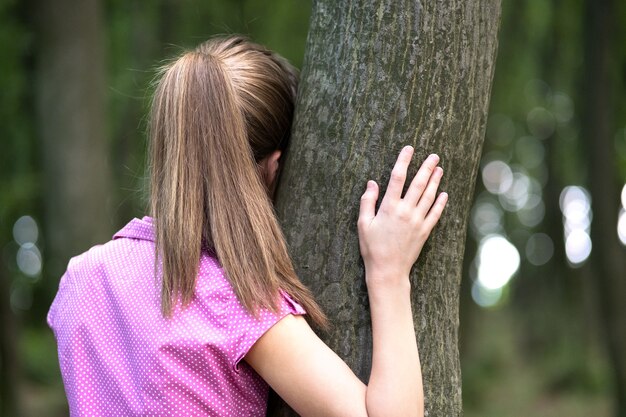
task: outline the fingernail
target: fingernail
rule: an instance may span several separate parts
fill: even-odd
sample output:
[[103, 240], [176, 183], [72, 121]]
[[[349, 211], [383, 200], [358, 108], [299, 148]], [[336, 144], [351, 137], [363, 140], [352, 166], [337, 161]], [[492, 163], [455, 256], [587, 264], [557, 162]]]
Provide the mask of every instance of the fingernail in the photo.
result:
[[408, 145], [404, 147], [403, 150], [404, 151], [413, 151], [413, 147], [409, 145]]
[[436, 154], [432, 154], [429, 156], [429, 160], [430, 159], [434, 161], [439, 161], [439, 156]]
[[444, 198], [442, 199], [447, 200], [449, 196], [448, 195], [446, 192], [442, 192], [441, 194], [441, 198]]
[[367, 183], [366, 189], [368, 190], [372, 190], [374, 187], [374, 181], [370, 180]]

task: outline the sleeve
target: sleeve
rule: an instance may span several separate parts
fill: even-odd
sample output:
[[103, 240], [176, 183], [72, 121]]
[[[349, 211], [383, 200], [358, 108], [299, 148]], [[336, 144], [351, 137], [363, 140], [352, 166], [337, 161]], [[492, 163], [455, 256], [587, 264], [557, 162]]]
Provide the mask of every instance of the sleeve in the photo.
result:
[[231, 344], [231, 355], [232, 365], [235, 371], [238, 371], [239, 362], [243, 359], [250, 349], [262, 335], [266, 333], [269, 329], [283, 318], [289, 314], [298, 315], [304, 315], [306, 312], [303, 307], [294, 300], [285, 292], [281, 290], [280, 292], [279, 309], [277, 313], [267, 309], [260, 309], [256, 316], [247, 311], [240, 302], [233, 303], [231, 314], [232, 320], [230, 328], [232, 333], [230, 338]]
[[62, 299], [66, 291], [66, 283], [69, 273], [67, 270], [60, 279], [59, 283], [59, 287], [56, 294], [47, 314], [46, 320], [49, 327], [54, 331], [56, 331], [55, 324], [56, 313], [58, 306]]

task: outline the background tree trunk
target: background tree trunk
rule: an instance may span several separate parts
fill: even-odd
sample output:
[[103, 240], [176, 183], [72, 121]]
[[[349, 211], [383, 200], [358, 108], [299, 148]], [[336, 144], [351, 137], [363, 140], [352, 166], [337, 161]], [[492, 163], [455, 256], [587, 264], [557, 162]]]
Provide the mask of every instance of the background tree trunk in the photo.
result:
[[[467, 221], [480, 158], [497, 46], [500, 0], [445, 1], [422, 4], [418, 1], [351, 1], [326, 0], [315, 2], [305, 57], [293, 138], [279, 190], [277, 207], [299, 276], [313, 291], [331, 319], [333, 327], [323, 338], [349, 365], [362, 380], [367, 382], [371, 364], [371, 330], [367, 296], [356, 231], [359, 198], [368, 179], [375, 179], [385, 190], [390, 170], [402, 145], [413, 144], [417, 149], [413, 170], [430, 153], [439, 153], [445, 173], [442, 189], [450, 193], [448, 207], [411, 274], [415, 323], [424, 375], [427, 415], [447, 417], [461, 415], [461, 379], [457, 344], [459, 288]], [[289, 411], [273, 406], [269, 415], [288, 415]]]
[[12, 313], [10, 303], [10, 279], [8, 271], [3, 262], [0, 266], [0, 293], [2, 298], [0, 302], [0, 347], [0, 416], [13, 417], [18, 417], [22, 415], [22, 412], [17, 394], [20, 381], [20, 359], [17, 353], [17, 330], [18, 326], [15, 320], [15, 315]]
[[[105, 83], [104, 42], [101, 4], [99, 0], [61, 0], [53, 2], [41, 0], [38, 5], [38, 24], [40, 44], [38, 62], [38, 115], [43, 156], [45, 185], [44, 196], [46, 219], [45, 237], [47, 244], [45, 257], [48, 275], [58, 278], [63, 272], [69, 258], [87, 249], [93, 244], [103, 242], [111, 238], [113, 223], [110, 215], [111, 173], [108, 162], [108, 143], [105, 127]], [[52, 285], [56, 285], [57, 280], [48, 280]]]
[[585, 69], [583, 91], [583, 107], [581, 116], [584, 138], [589, 158], [589, 187], [591, 195], [593, 214], [591, 233], [593, 247], [590, 258], [593, 271], [593, 281], [597, 287], [601, 317], [608, 352], [610, 357], [615, 399], [615, 417], [626, 417], [626, 325], [626, 305], [623, 298], [626, 293], [626, 265], [624, 261], [626, 250], [619, 242], [616, 230], [618, 215], [620, 189], [617, 178], [614, 138], [616, 128], [614, 121], [615, 98], [613, 93], [617, 79], [611, 72], [611, 62], [614, 58], [614, 44], [611, 33], [616, 29], [615, 18], [617, 10], [612, 0], [587, 0], [585, 19]]

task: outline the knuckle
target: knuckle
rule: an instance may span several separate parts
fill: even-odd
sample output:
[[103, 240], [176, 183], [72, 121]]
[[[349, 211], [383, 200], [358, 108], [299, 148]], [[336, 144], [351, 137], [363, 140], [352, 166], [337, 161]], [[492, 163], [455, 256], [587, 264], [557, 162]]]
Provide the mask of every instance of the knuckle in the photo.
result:
[[425, 193], [423, 197], [422, 196], [423, 204], [427, 207], [425, 208], [429, 209], [432, 207], [433, 203], [434, 200], [432, 195], [429, 193]]
[[384, 214], [391, 214], [393, 211], [393, 205], [386, 203], [383, 204], [382, 203], [378, 211]]
[[391, 173], [391, 175], [390, 180], [394, 182], [404, 182], [405, 178], [405, 173], [402, 172], [394, 169]]
[[399, 219], [405, 221], [410, 222], [413, 218], [413, 214], [411, 209], [405, 205], [402, 205], [397, 208], [396, 213]]
[[428, 174], [432, 173], [435, 167], [432, 163], [429, 163], [429, 161], [427, 161], [420, 167], [419, 171], [423, 171]]

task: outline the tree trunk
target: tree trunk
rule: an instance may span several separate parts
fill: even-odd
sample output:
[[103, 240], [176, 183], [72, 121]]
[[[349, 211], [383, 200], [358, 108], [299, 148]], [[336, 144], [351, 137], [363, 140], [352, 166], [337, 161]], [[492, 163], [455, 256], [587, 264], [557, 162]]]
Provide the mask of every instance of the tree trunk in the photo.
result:
[[610, 69], [614, 55], [612, 31], [616, 29], [615, 15], [616, 9], [612, 0], [587, 0], [584, 26], [586, 30], [585, 43], [585, 69], [582, 118], [584, 139], [589, 157], [589, 183], [592, 200], [593, 216], [591, 235], [593, 246], [590, 258], [593, 270], [593, 279], [598, 288], [599, 302], [609, 356], [612, 364], [615, 404], [615, 416], [626, 417], [626, 330], [626, 305], [623, 300], [626, 289], [626, 266], [624, 262], [626, 250], [619, 242], [616, 231], [618, 215], [620, 189], [617, 180], [617, 174], [613, 136], [616, 130], [613, 120], [614, 98], [613, 93], [615, 84]]
[[39, 1], [38, 20], [39, 35], [38, 84], [37, 97], [39, 125], [44, 165], [46, 219], [45, 238], [47, 243], [45, 258], [48, 276], [58, 277], [62, 274], [69, 257], [84, 251], [91, 245], [111, 239], [112, 221], [110, 217], [111, 171], [108, 162], [108, 142], [105, 130], [105, 72], [103, 27], [100, 2], [96, 0]]
[[[467, 221], [480, 158], [497, 46], [497, 32], [500, 14], [500, 0], [430, 2], [381, 0], [353, 2], [326, 0], [314, 2], [292, 142], [279, 190], [277, 207], [299, 276], [313, 291], [331, 319], [333, 327], [323, 338], [349, 365], [362, 380], [367, 382], [370, 369], [372, 348], [370, 318], [356, 231], [359, 199], [364, 190], [367, 179], [375, 179], [385, 190], [391, 168], [402, 145], [413, 144], [417, 151], [411, 174], [429, 153], [439, 153], [445, 174], [442, 189], [450, 193], [448, 206], [439, 225], [426, 245], [411, 275], [414, 317], [423, 369], [427, 416], [461, 416], [461, 382], [457, 342], [459, 289]], [[289, 415], [285, 408], [275, 407], [269, 409], [269, 415]]]

